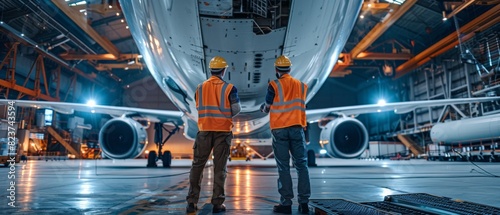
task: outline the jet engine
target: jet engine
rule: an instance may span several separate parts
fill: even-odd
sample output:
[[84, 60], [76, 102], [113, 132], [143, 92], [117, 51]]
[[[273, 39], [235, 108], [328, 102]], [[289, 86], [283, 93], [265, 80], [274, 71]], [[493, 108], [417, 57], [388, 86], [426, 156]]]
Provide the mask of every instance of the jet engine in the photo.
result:
[[339, 158], [348, 159], [352, 158], [356, 158], [360, 156], [368, 146], [368, 139], [369, 139], [367, 131], [365, 127], [361, 122], [356, 119], [347, 117], [342, 117], [333, 120], [327, 123], [322, 129], [320, 136], [320, 144], [326, 149], [328, 154], [334, 157]]
[[147, 135], [145, 127], [133, 119], [127, 118], [121, 117], [123, 118], [115, 118], [110, 120], [104, 125], [100, 131], [99, 136], [99, 140], [101, 148], [107, 157], [114, 159], [122, 159], [133, 158], [137, 157], [142, 154], [147, 144]]

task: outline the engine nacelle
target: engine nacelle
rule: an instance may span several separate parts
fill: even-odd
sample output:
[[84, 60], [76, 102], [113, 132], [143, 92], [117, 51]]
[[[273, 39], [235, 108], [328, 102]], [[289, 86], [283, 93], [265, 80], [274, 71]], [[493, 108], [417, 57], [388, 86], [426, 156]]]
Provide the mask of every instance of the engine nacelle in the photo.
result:
[[148, 142], [146, 129], [139, 123], [132, 119], [128, 118], [115, 118], [110, 120], [104, 125], [100, 131], [99, 136], [99, 140], [102, 151], [105, 153], [107, 157], [114, 159], [120, 159], [135, 158], [142, 154], [145, 149]]
[[341, 117], [343, 118], [338, 118], [330, 122], [325, 126], [322, 129], [320, 136], [320, 144], [326, 149], [328, 154], [334, 157], [347, 159], [359, 157], [365, 150], [368, 146], [368, 142], [369, 138], [368, 133], [365, 127], [361, 122], [356, 119], [347, 117]]

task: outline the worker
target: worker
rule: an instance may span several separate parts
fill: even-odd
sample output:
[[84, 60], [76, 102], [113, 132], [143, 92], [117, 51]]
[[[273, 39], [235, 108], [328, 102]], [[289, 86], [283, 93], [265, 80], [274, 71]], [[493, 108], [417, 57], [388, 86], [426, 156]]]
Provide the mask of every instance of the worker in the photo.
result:
[[188, 204], [186, 208], [186, 212], [193, 213], [197, 211], [197, 203], [199, 199], [202, 179], [203, 169], [213, 149], [214, 179], [213, 192], [211, 202], [213, 205], [213, 213], [223, 212], [227, 209], [224, 204], [225, 198], [224, 188], [227, 171], [227, 163], [230, 151], [231, 142], [233, 135], [231, 131], [233, 126], [233, 122], [232, 117], [236, 116], [241, 110], [240, 101], [238, 96], [236, 87], [224, 81], [223, 78], [227, 69], [227, 64], [224, 58], [217, 56], [210, 60], [209, 66], [211, 73], [211, 77], [198, 86], [195, 93], [196, 107], [198, 111], [198, 125], [199, 131], [196, 137], [193, 148], [194, 153], [194, 157], [189, 177], [190, 183], [188, 194], [186, 198]]
[[278, 182], [278, 191], [281, 195], [280, 204], [273, 207], [273, 212], [289, 214], [291, 213], [292, 198], [294, 197], [292, 180], [290, 173], [290, 152], [298, 175], [298, 194], [299, 212], [306, 214], [309, 212], [308, 204], [310, 195], [311, 195], [309, 173], [307, 163], [305, 132], [306, 126], [305, 103], [307, 91], [307, 85], [292, 77], [290, 74], [292, 64], [289, 58], [282, 55], [277, 58], [274, 65], [276, 74], [278, 79], [270, 82], [269, 84], [265, 103], [260, 106], [261, 112], [270, 113], [270, 126], [272, 134], [272, 146], [279, 173]]

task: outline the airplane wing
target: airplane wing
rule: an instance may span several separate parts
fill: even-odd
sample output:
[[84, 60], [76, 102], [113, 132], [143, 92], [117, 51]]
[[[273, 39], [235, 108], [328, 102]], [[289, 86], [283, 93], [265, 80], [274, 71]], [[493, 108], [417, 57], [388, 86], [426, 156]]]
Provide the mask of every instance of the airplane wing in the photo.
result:
[[436, 100], [416, 101], [405, 102], [389, 103], [382, 105], [375, 104], [365, 105], [350, 106], [330, 108], [306, 110], [307, 122], [316, 122], [329, 115], [330, 114], [337, 113], [347, 115], [356, 115], [360, 114], [380, 112], [393, 111], [398, 114], [408, 113], [418, 108], [427, 107], [448, 105], [469, 103], [484, 102], [496, 100], [500, 100], [500, 97], [482, 97], [478, 98], [471, 98], [449, 99]]
[[18, 107], [23, 107], [46, 108], [51, 109], [59, 113], [68, 114], [72, 114], [76, 111], [95, 113], [108, 114], [115, 117], [126, 115], [134, 119], [145, 120], [152, 122], [175, 123], [178, 125], [182, 125], [183, 123], [182, 119], [183, 113], [179, 111], [175, 111], [161, 110], [137, 108], [127, 107], [111, 106], [97, 105], [91, 106], [84, 104], [60, 102], [33, 101], [25, 100], [10, 100], [0, 99], [0, 104], [6, 104], [10, 101], [14, 101], [16, 103], [14, 105]]

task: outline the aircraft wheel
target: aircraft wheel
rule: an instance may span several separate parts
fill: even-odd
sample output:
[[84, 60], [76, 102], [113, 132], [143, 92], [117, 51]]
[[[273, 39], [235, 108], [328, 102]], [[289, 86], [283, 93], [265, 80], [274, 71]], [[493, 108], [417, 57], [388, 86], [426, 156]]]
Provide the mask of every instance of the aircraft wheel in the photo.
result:
[[163, 154], [162, 159], [164, 169], [165, 168], [167, 168], [171, 167], [171, 164], [172, 156], [170, 151], [165, 151]]
[[150, 151], [148, 156], [148, 160], [147, 167], [157, 167], [156, 160], [157, 156], [156, 151]]

